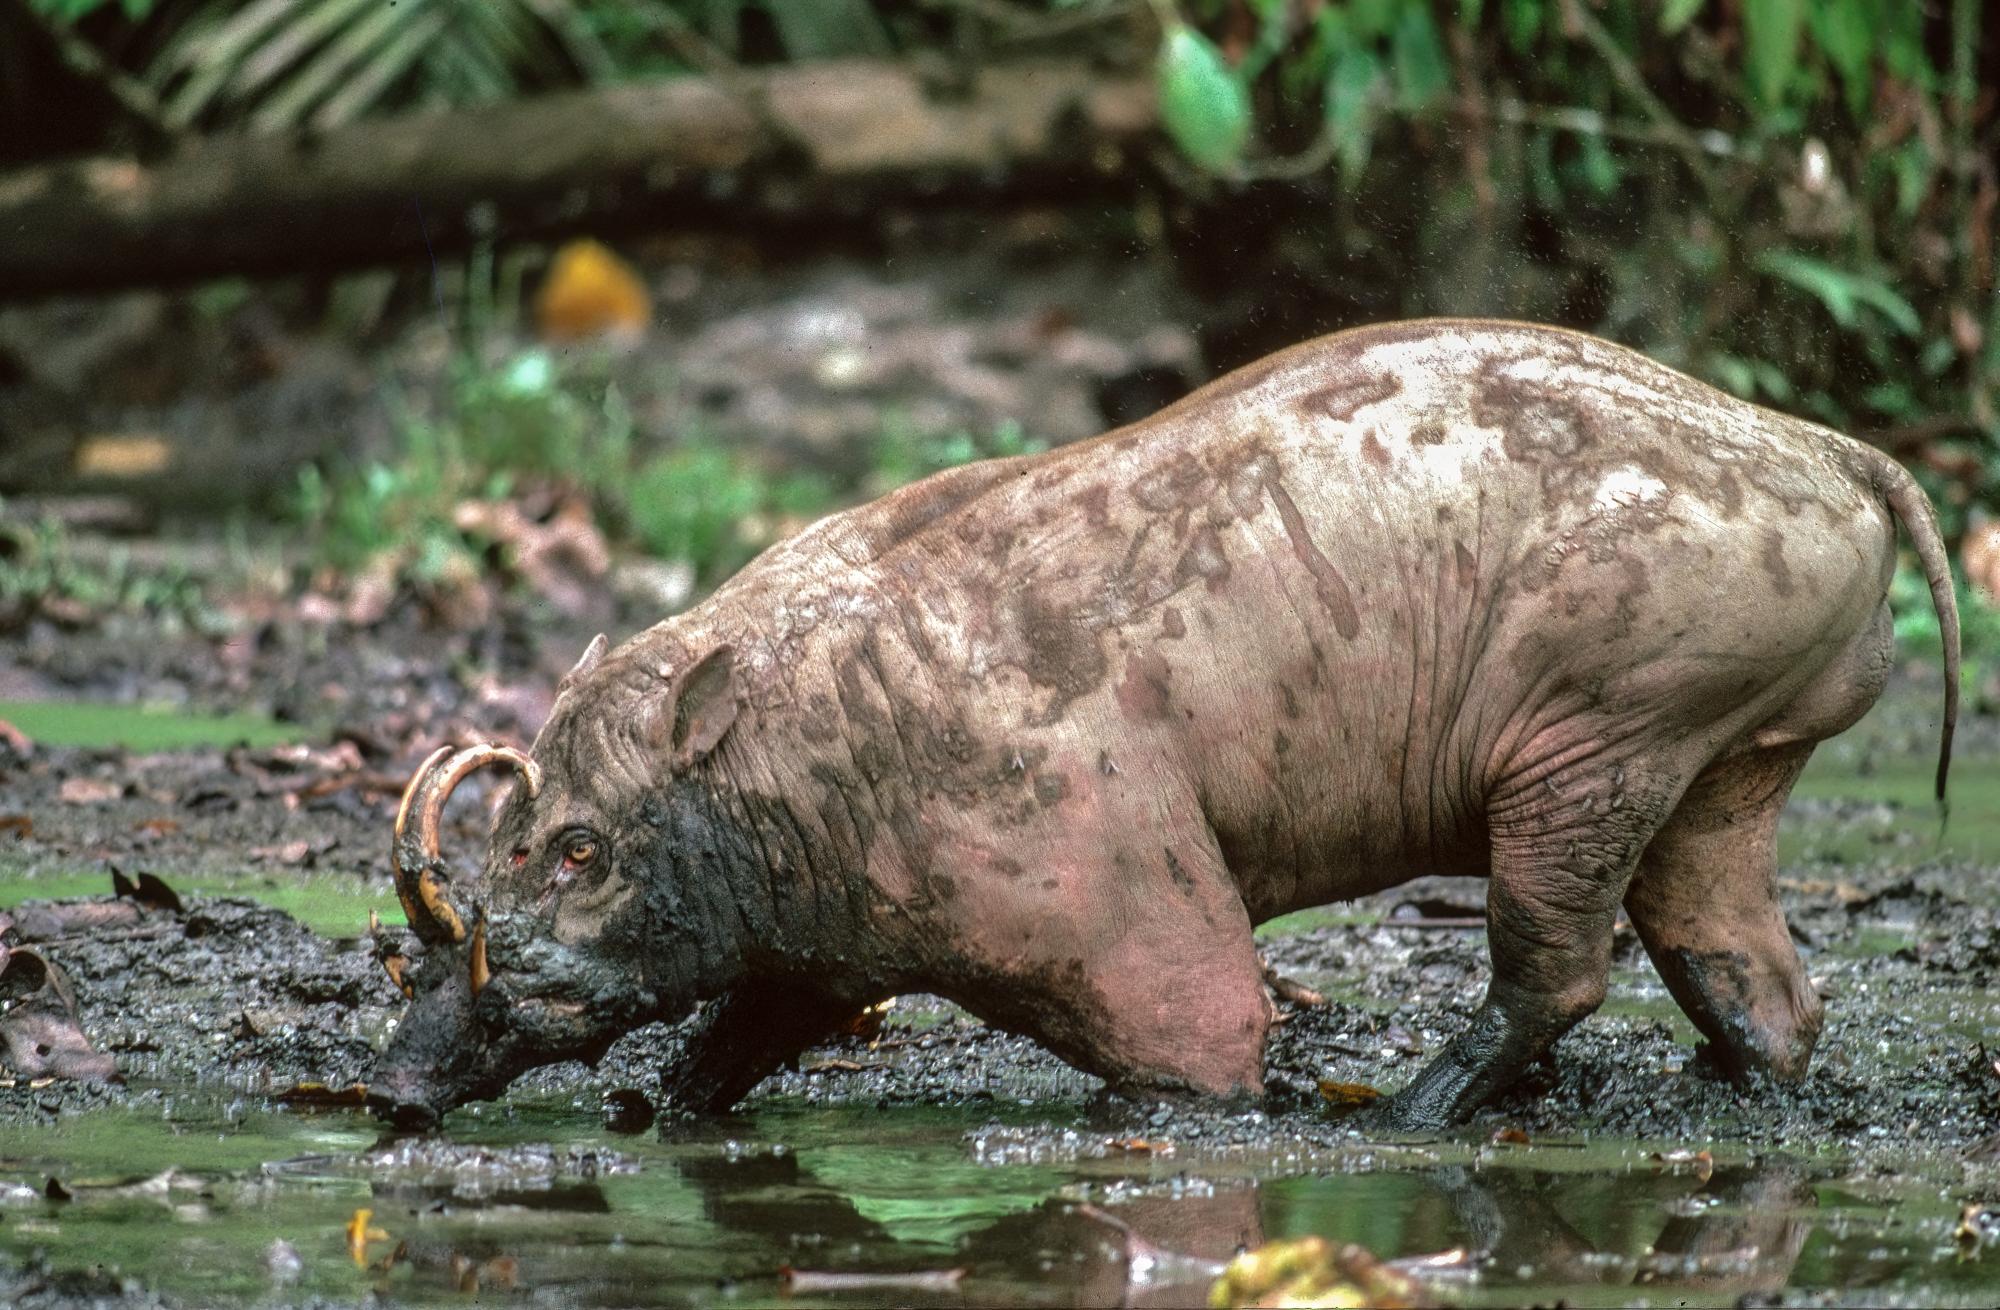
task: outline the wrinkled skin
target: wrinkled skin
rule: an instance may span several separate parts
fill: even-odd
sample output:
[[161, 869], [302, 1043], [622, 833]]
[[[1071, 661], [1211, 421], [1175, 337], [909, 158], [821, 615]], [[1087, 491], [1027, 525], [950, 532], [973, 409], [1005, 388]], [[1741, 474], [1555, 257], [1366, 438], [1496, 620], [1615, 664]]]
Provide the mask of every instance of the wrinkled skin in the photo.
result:
[[463, 943], [433, 949], [378, 1083], [393, 1112], [420, 1122], [540, 1062], [597, 1051], [631, 1025], [715, 1000], [669, 1090], [686, 1107], [724, 1107], [860, 1006], [903, 990], [934, 990], [1132, 1092], [1257, 1095], [1271, 1010], [1250, 931], [1260, 921], [1438, 872], [1489, 876], [1491, 991], [1466, 1030], [1378, 1113], [1381, 1126], [1412, 1129], [1462, 1120], [1603, 1000], [1615, 914], [1623, 904], [1668, 986], [1733, 1073], [1801, 1077], [1821, 1020], [1772, 891], [1775, 818], [1814, 744], [1857, 721], [1880, 693], [1892, 652], [1886, 594], [1900, 517], [1923, 557], [1956, 663], [1956, 618], [1930, 506], [1892, 461], [1831, 431], [1744, 404], [1631, 353], [1577, 334], [1510, 324], [1436, 320], [1359, 330], [1306, 344], [1226, 377], [1144, 423], [1047, 454], [955, 469], [828, 520], [767, 553], [702, 605], [578, 666], [532, 751], [544, 785], [501, 811], [483, 877], [492, 984], [472, 1003]]

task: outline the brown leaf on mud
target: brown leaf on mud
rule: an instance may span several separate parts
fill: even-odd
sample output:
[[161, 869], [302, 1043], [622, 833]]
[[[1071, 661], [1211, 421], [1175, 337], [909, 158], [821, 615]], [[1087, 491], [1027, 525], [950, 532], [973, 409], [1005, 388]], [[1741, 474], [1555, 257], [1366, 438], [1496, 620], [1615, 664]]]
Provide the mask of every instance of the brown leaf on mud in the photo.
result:
[[0, 835], [9, 835], [21, 839], [32, 838], [34, 831], [34, 824], [31, 817], [23, 814], [14, 814], [10, 815], [0, 815]]
[[1354, 1243], [1336, 1246], [1319, 1236], [1270, 1242], [1234, 1257], [1212, 1287], [1207, 1304], [1229, 1310], [1267, 1306], [1308, 1307], [1363, 1307], [1372, 1310], [1397, 1310], [1422, 1303], [1422, 1287], [1415, 1277], [1384, 1262]]
[[140, 873], [135, 883], [114, 866], [111, 871], [114, 897], [135, 901], [142, 907], [179, 914], [185, 914], [185, 907], [179, 896], [160, 877], [148, 872]]
[[107, 803], [120, 797], [124, 788], [118, 783], [100, 779], [79, 776], [65, 779], [59, 787], [58, 797], [63, 803], [71, 805], [86, 805]]
[[1289, 1004], [1303, 1008], [1324, 1008], [1328, 1003], [1326, 997], [1316, 989], [1280, 974], [1268, 963], [1263, 964], [1263, 975], [1266, 986], [1281, 1000]]
[[1334, 1108], [1344, 1110], [1355, 1110], [1368, 1105], [1381, 1098], [1382, 1093], [1374, 1087], [1364, 1084], [1324, 1080], [1318, 1083], [1319, 1094]]
[[248, 853], [251, 859], [309, 869], [338, 845], [338, 837], [324, 836], [316, 839], [298, 839], [280, 844], [252, 848]]
[[782, 1290], [791, 1295], [815, 1295], [878, 1291], [946, 1293], [956, 1292], [967, 1272], [964, 1267], [903, 1273], [836, 1272], [799, 1270], [785, 1265], [778, 1271]]
[[1818, 896], [1831, 895], [1844, 905], [1851, 906], [1863, 904], [1870, 899], [1870, 894], [1850, 882], [1813, 879], [1801, 879], [1779, 878], [1776, 884], [1780, 890], [1789, 891], [1804, 895]]
[[1175, 1145], [1171, 1141], [1132, 1137], [1106, 1140], [1105, 1149], [1109, 1152], [1163, 1156], [1172, 1156], [1175, 1151]]
[[32, 948], [13, 948], [7, 952], [4, 968], [0, 968], [0, 1003], [6, 1007], [0, 1018], [0, 1056], [15, 1073], [32, 1078], [46, 1076], [89, 1081], [108, 1080], [116, 1076], [115, 1059], [95, 1050], [82, 1031], [72, 988], [61, 969]]
[[364, 1108], [368, 1102], [367, 1085], [358, 1082], [347, 1087], [336, 1089], [319, 1082], [300, 1082], [279, 1093], [275, 1099], [281, 1104], [294, 1107], [311, 1108]]
[[500, 545], [510, 568], [536, 593], [568, 616], [581, 616], [601, 603], [604, 589], [601, 584], [611, 567], [610, 553], [587, 502], [577, 497], [565, 497], [556, 503], [545, 519], [537, 519], [515, 501], [465, 501], [456, 508], [454, 522], [461, 531]]

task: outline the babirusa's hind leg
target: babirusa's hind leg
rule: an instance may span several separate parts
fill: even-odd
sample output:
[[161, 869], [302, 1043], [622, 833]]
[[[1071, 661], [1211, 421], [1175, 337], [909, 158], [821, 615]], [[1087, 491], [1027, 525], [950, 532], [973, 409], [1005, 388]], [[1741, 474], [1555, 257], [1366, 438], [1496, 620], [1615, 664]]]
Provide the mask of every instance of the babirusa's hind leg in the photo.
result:
[[[1521, 785], [1512, 799], [1501, 798], [1488, 813], [1493, 832], [1487, 924], [1493, 973], [1486, 1000], [1465, 1031], [1374, 1117], [1390, 1129], [1412, 1131], [1441, 1127], [1463, 1120], [1601, 1004], [1607, 990], [1614, 919], [1619, 901], [1666, 805], [1649, 803], [1624, 785], [1627, 769], [1604, 764], [1585, 771], [1573, 769]], [[1670, 784], [1654, 788], [1654, 796], [1672, 794]]]
[[1723, 1068], [1736, 1077], [1767, 1075], [1790, 1081], [1804, 1076], [1821, 1026], [1823, 1006], [1806, 977], [1775, 894], [1775, 835], [1780, 812], [1813, 747], [1808, 742], [1750, 752], [1718, 763], [1700, 776], [1646, 852], [1625, 900], [1632, 922], [1670, 992], [1712, 1046]]

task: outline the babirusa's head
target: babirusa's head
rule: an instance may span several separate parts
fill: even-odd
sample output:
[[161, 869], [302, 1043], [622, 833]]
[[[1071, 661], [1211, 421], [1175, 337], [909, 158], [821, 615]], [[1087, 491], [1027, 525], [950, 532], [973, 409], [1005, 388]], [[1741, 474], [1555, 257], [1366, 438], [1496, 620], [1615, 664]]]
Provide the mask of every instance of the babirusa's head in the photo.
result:
[[[456, 1105], [497, 1094], [529, 1068], [569, 1059], [593, 1061], [620, 1035], [657, 1018], [677, 1018], [730, 983], [740, 958], [731, 877], [743, 855], [702, 767], [735, 721], [737, 700], [732, 651], [720, 645], [672, 669], [619, 654], [606, 659], [601, 636], [562, 683], [554, 710], [530, 753], [492, 744], [437, 751], [418, 768], [402, 797], [391, 846], [396, 889], [420, 953], [378, 941], [377, 954], [412, 1003], [378, 1065], [370, 1091], [380, 1112], [407, 1126], [425, 1126]], [[496, 818], [483, 873], [471, 887], [455, 887], [441, 848], [444, 806], [464, 779], [489, 766], [511, 769], [515, 782]]]

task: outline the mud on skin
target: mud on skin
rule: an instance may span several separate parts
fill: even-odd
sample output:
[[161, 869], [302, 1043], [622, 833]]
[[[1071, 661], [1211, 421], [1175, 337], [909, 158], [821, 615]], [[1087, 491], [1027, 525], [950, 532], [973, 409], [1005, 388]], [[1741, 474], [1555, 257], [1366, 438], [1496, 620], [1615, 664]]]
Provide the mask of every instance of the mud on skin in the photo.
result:
[[[1900, 465], [1847, 437], [1741, 402], [1604, 341], [1516, 324], [1443, 320], [1360, 329], [1305, 344], [1202, 390], [1146, 421], [1055, 452], [958, 468], [817, 524], [754, 560], [706, 601], [610, 650], [592, 643], [527, 755], [491, 747], [437, 755], [411, 783], [396, 825], [400, 893], [426, 951], [411, 1015], [384, 1056], [378, 1090], [400, 1123], [431, 1119], [535, 1065], [599, 1047], [636, 1021], [721, 998], [673, 1092], [683, 1109], [718, 1110], [844, 1013], [898, 992], [936, 991], [1131, 1094], [1261, 1095], [1271, 1014], [1250, 928], [1277, 915], [1365, 895], [1423, 871], [1486, 875], [1491, 974], [1484, 1003], [1370, 1119], [1381, 1130], [1439, 1129], [1485, 1106], [1606, 998], [1613, 921], [1627, 914], [1679, 1005], [1740, 1077], [1797, 1080], [1824, 1020], [1773, 893], [1773, 831], [1811, 750], [1861, 719], [1880, 694], [1894, 650], [1886, 593], [1900, 524], [1921, 558], [1946, 641], [1937, 785], [1942, 796], [1956, 710], [1958, 643], [1951, 577], [1928, 500]], [[456, 780], [486, 762], [518, 772], [477, 884], [452, 905], [437, 818]]]

